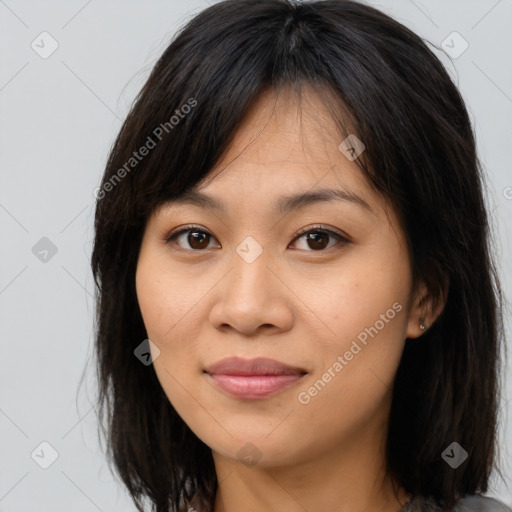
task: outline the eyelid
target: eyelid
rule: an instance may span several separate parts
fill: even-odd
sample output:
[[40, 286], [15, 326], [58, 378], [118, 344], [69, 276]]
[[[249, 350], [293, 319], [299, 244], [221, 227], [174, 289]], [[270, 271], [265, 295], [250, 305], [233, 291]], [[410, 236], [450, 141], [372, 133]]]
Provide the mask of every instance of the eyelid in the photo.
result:
[[[349, 236], [340, 231], [334, 229], [320, 224], [314, 225], [302, 228], [295, 234], [290, 244], [294, 242], [302, 236], [311, 232], [324, 232], [330, 235], [333, 235], [338, 238], [338, 241], [345, 245], [351, 243], [352, 241]], [[174, 230], [163, 238], [163, 240], [166, 244], [170, 243], [179, 236], [184, 233], [195, 230], [215, 238], [207, 229], [199, 225], [192, 224], [183, 226]], [[191, 249], [182, 249], [189, 252], [205, 252], [207, 249], [197, 250], [195, 251]], [[334, 246], [326, 250], [314, 251], [305, 251], [315, 253], [316, 252], [320, 253], [328, 251], [337, 245], [336, 243]]]

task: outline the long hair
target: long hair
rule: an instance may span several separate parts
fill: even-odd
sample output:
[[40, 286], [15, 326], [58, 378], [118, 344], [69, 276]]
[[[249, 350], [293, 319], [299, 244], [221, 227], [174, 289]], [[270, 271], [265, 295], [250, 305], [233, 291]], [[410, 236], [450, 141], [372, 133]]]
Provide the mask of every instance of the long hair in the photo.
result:
[[[153, 369], [134, 357], [134, 351], [147, 337], [136, 295], [134, 274], [147, 218], [165, 201], [176, 198], [201, 181], [226, 151], [247, 111], [262, 91], [309, 85], [325, 100], [340, 131], [340, 143], [351, 132], [365, 143], [365, 153], [355, 161], [370, 184], [386, 198], [398, 214], [410, 251], [413, 277], [424, 281], [435, 303], [449, 284], [444, 312], [421, 338], [406, 343], [394, 385], [386, 455], [387, 469], [393, 480], [414, 495], [429, 496], [448, 509], [463, 495], [487, 491], [490, 474], [496, 467], [496, 430], [498, 419], [500, 341], [503, 335], [502, 296], [491, 250], [490, 225], [484, 198], [485, 183], [469, 118], [462, 97], [441, 63], [423, 40], [404, 26], [374, 8], [349, 0], [329, 0], [310, 3], [287, 0], [224, 0], [200, 12], [179, 31], [154, 66], [112, 145], [97, 197], [92, 268], [96, 287], [95, 352], [97, 362], [99, 417], [111, 461], [140, 511], [146, 498], [157, 512], [177, 511], [194, 497], [207, 510], [213, 510], [217, 482], [211, 451], [185, 424], [165, 395]], [[457, 470], [446, 463], [441, 454], [454, 441], [470, 454]]]

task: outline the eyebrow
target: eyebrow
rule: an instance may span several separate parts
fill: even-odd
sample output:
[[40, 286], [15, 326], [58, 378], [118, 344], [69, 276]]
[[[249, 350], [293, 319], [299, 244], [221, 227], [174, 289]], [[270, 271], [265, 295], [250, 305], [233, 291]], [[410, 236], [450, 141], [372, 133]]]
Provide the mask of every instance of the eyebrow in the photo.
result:
[[[318, 190], [280, 197], [274, 204], [275, 211], [280, 214], [284, 214], [304, 207], [313, 204], [321, 202], [343, 201], [352, 203], [367, 210], [372, 213], [375, 213], [367, 202], [357, 195], [346, 190], [338, 189], [318, 189]], [[166, 203], [170, 206], [174, 204], [188, 204], [210, 209], [225, 213], [226, 209], [223, 203], [211, 196], [197, 191], [192, 190], [186, 192], [178, 197], [170, 200]]]

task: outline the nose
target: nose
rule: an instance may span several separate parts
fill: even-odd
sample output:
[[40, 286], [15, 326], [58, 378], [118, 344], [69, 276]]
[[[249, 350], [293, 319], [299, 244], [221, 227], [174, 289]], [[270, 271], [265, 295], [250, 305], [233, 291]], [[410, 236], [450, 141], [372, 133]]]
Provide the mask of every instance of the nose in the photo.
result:
[[264, 251], [254, 261], [248, 262], [236, 253], [232, 260], [232, 268], [218, 285], [216, 299], [210, 313], [210, 321], [214, 328], [224, 331], [232, 329], [246, 336], [252, 336], [262, 333], [273, 334], [289, 330], [293, 323], [293, 317], [292, 304], [293, 294], [279, 274], [278, 264]]

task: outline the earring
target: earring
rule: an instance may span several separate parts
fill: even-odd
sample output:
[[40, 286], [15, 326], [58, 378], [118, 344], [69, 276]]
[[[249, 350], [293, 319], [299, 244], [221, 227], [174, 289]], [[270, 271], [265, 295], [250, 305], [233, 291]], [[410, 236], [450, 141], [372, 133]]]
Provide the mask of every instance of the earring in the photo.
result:
[[419, 327], [421, 330], [425, 330], [426, 328], [425, 324], [424, 323], [424, 319], [422, 318], [420, 318], [420, 323]]

